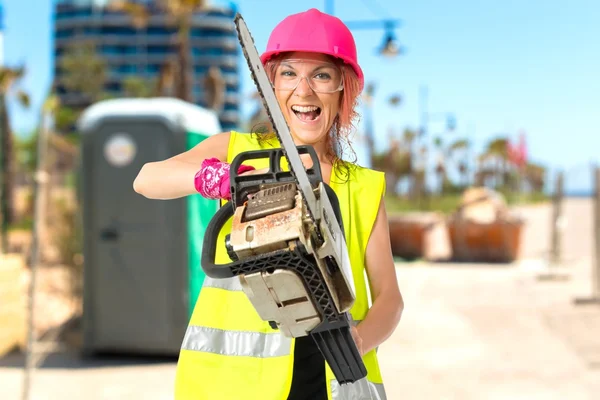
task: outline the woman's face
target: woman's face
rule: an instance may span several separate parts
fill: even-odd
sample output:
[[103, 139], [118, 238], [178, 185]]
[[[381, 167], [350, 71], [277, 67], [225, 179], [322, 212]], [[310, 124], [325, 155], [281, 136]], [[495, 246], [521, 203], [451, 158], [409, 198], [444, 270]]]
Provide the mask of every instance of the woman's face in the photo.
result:
[[342, 72], [326, 55], [310, 53], [295, 52], [287, 55], [280, 62], [275, 71], [273, 83], [277, 99], [297, 144], [306, 144], [315, 146], [315, 150], [323, 149], [327, 142], [327, 136], [334, 122], [339, 110], [342, 87]]

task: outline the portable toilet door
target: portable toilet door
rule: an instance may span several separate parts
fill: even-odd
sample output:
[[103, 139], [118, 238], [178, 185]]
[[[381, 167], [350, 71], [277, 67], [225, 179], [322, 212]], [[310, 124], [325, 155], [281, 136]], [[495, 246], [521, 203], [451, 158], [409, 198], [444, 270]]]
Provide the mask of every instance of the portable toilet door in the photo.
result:
[[199, 263], [204, 229], [217, 208], [217, 201], [207, 201], [198, 195], [172, 200], [150, 200], [133, 191], [134, 180], [144, 163], [166, 159], [184, 151], [221, 130], [215, 113], [176, 99], [156, 98], [107, 100], [93, 105], [85, 111], [78, 124], [82, 137], [82, 188], [84, 239], [84, 349], [85, 353], [106, 352], [178, 354], [191, 311], [204, 277]]

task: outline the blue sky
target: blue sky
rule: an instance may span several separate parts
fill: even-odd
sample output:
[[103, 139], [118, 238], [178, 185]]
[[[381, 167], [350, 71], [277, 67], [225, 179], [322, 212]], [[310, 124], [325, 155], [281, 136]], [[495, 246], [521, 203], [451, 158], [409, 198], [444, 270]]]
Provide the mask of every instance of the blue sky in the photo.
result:
[[[407, 53], [393, 60], [383, 59], [374, 52], [383, 39], [383, 30], [355, 30], [355, 36], [359, 50], [359, 59], [368, 80], [378, 84], [374, 116], [379, 148], [383, 148], [389, 128], [417, 127], [419, 122], [419, 87], [428, 86], [429, 111], [433, 113], [455, 113], [458, 124], [456, 132], [447, 135], [447, 141], [467, 135], [478, 149], [491, 137], [506, 133], [515, 139], [521, 129], [526, 131], [531, 158], [552, 167], [566, 169], [568, 188], [587, 187], [591, 178], [588, 172], [590, 162], [599, 160], [600, 130], [600, 2], [592, 0], [557, 1], [519, 0], [492, 1], [488, 0], [426, 0], [409, 2], [394, 0], [336, 0], [335, 14], [345, 21], [393, 17], [403, 21], [396, 34]], [[14, 128], [19, 132], [29, 132], [37, 123], [39, 106], [51, 82], [52, 6], [48, 0], [4, 0], [5, 27], [4, 56], [6, 64], [26, 63], [30, 70], [22, 86], [33, 95], [34, 107], [26, 112], [11, 104]], [[252, 32], [259, 51], [264, 48], [270, 31], [284, 16], [313, 7], [323, 9], [325, 0], [307, 0], [300, 2], [265, 0], [238, 0], [238, 5]], [[392, 94], [402, 94], [404, 103], [394, 110], [386, 102]], [[433, 134], [443, 133], [443, 124], [433, 122], [429, 128]], [[244, 93], [250, 93], [253, 87], [248, 75], [244, 75]], [[359, 157], [365, 156], [358, 147]]]

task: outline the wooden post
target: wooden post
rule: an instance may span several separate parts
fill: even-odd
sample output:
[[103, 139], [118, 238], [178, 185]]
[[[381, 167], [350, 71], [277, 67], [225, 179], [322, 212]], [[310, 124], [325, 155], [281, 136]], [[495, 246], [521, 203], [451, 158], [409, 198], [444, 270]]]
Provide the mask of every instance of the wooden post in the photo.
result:
[[593, 184], [594, 188], [593, 205], [594, 221], [592, 233], [593, 240], [591, 282], [591, 295], [574, 299], [574, 304], [596, 304], [600, 303], [600, 167], [594, 165], [593, 170]]
[[7, 198], [8, 194], [6, 192], [5, 180], [7, 177], [7, 173], [5, 170], [8, 166], [7, 160], [5, 158], [9, 156], [4, 151], [6, 147], [5, 143], [9, 140], [8, 136], [10, 132], [5, 132], [3, 128], [5, 115], [4, 113], [6, 105], [4, 95], [0, 95], [0, 254], [8, 253], [9, 249], [8, 232], [8, 217]]
[[593, 245], [594, 253], [594, 262], [592, 268], [592, 295], [595, 300], [600, 301], [600, 167], [596, 166], [594, 169], [594, 182], [595, 186], [594, 201], [594, 237]]
[[53, 103], [56, 103], [56, 98], [51, 97], [45, 103], [40, 122], [39, 132], [37, 142], [37, 162], [34, 180], [35, 184], [34, 189], [34, 208], [33, 229], [30, 262], [30, 272], [31, 274], [28, 293], [28, 323], [27, 348], [25, 358], [25, 368], [22, 397], [23, 400], [28, 400], [30, 396], [31, 378], [37, 362], [35, 349], [36, 344], [35, 329], [35, 309], [37, 272], [40, 261], [41, 246], [40, 245], [46, 218], [47, 194], [46, 187], [49, 179], [48, 172], [48, 157], [49, 115], [54, 109]]
[[562, 208], [564, 192], [564, 174], [561, 170], [556, 177], [554, 194], [553, 197], [552, 218], [551, 229], [551, 241], [550, 264], [552, 266], [558, 265], [561, 261], [561, 236], [560, 221], [562, 214]]
[[548, 263], [544, 271], [538, 275], [538, 279], [543, 280], [566, 280], [570, 279], [570, 271], [565, 270], [562, 264], [564, 260], [562, 256], [561, 246], [562, 242], [563, 226], [562, 220], [563, 216], [564, 184], [564, 171], [559, 171], [556, 177], [554, 192], [552, 200], [551, 235], [551, 245]]

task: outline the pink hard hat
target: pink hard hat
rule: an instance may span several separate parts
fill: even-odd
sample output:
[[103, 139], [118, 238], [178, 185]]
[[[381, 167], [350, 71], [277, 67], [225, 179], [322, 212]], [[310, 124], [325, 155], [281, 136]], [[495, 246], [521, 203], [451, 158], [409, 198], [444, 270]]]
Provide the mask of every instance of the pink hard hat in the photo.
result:
[[358, 63], [356, 45], [352, 34], [348, 27], [338, 18], [322, 12], [314, 8], [307, 11], [288, 16], [275, 27], [269, 38], [266, 50], [260, 57], [264, 65], [270, 57], [279, 53], [300, 51], [326, 54], [340, 59], [351, 66], [358, 76], [361, 92], [364, 86], [364, 74]]

